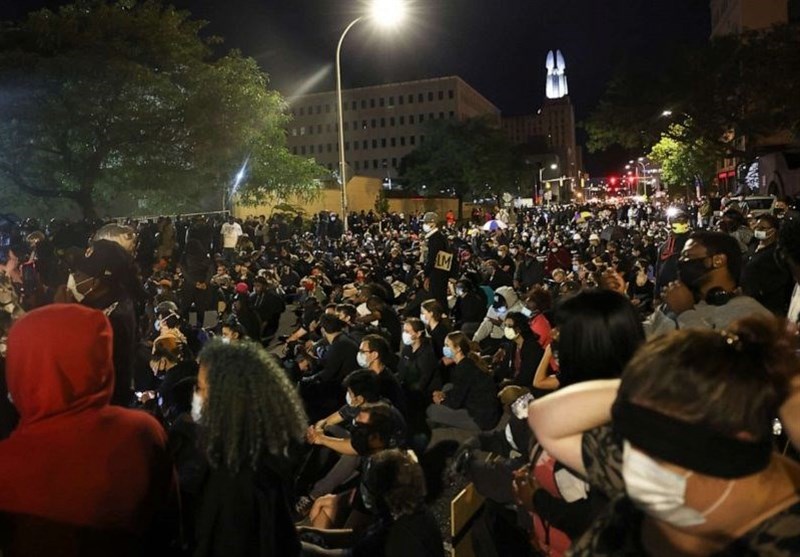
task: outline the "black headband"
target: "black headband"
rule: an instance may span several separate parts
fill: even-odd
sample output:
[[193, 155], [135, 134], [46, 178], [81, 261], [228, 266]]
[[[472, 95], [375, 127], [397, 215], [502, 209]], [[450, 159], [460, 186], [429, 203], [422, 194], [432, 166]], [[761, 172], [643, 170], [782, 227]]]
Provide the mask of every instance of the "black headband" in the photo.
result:
[[653, 410], [618, 398], [612, 408], [613, 426], [616, 433], [649, 455], [705, 475], [729, 479], [744, 477], [765, 469], [769, 463], [773, 447], [769, 439], [757, 442], [744, 441], [720, 434], [696, 424], [673, 418]]

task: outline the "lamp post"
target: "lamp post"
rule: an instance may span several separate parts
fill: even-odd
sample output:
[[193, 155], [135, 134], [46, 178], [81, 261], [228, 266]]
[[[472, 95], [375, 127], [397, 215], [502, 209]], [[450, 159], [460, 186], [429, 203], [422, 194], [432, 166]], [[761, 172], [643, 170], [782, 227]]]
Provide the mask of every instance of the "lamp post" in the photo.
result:
[[[539, 178], [538, 182], [539, 188], [542, 188], [542, 194], [544, 194], [543, 189], [543, 179], [544, 167], [540, 166], [538, 171], [539, 173]], [[552, 170], [557, 170], [559, 165], [553, 163], [548, 167]], [[536, 192], [535, 190], [534, 195], [533, 203], [536, 203]]]
[[390, 27], [398, 24], [403, 18], [405, 14], [405, 6], [402, 0], [373, 0], [370, 7], [370, 14], [360, 16], [352, 21], [344, 30], [338, 42], [336, 53], [336, 84], [338, 119], [338, 131], [340, 176], [341, 184], [341, 206], [344, 232], [347, 232], [349, 227], [347, 208], [347, 181], [346, 158], [344, 136], [344, 124], [341, 67], [341, 51], [344, 40], [350, 30], [358, 23], [366, 18], [371, 19], [383, 27]]

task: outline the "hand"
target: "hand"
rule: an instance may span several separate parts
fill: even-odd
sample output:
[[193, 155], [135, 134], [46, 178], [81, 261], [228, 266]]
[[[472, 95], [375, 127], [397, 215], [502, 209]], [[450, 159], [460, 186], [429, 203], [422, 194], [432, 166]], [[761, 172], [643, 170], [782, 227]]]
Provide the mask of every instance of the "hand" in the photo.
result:
[[441, 391], [434, 391], [433, 394], [432, 398], [434, 403], [436, 404], [440, 404], [444, 401], [445, 397], [445, 393]]
[[530, 472], [529, 465], [526, 464], [513, 473], [512, 488], [515, 502], [529, 512], [533, 511], [533, 497], [535, 492], [540, 487], [538, 483]]
[[453, 359], [445, 357], [442, 357], [441, 362], [444, 366], [449, 366], [454, 364], [455, 362]]
[[144, 391], [139, 398], [139, 402], [143, 404], [147, 402], [156, 398], [156, 393], [153, 391]]
[[693, 308], [695, 304], [694, 296], [692, 292], [686, 285], [679, 281], [673, 281], [662, 291], [662, 299], [669, 309], [676, 314], [679, 315]]
[[497, 350], [492, 358], [492, 363], [496, 364], [500, 363], [505, 359], [506, 355], [505, 349], [501, 348]]
[[319, 444], [322, 436], [322, 433], [313, 427], [308, 427], [306, 434], [306, 439], [309, 444], [315, 445]]

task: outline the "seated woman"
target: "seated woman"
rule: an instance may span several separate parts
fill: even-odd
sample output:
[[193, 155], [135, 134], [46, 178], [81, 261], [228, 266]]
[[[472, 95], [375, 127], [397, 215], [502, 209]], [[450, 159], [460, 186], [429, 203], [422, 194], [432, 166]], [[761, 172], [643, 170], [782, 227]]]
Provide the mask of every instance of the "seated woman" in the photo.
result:
[[511, 312], [506, 315], [504, 321], [504, 334], [506, 341], [500, 350], [496, 353], [495, 358], [506, 363], [502, 368], [501, 378], [510, 384], [516, 385], [530, 389], [533, 385], [534, 373], [545, 352], [540, 345], [538, 336], [531, 329], [528, 318], [520, 312]]
[[441, 304], [436, 299], [429, 299], [421, 304], [420, 319], [425, 325], [432, 342], [434, 352], [437, 358], [441, 360], [443, 356], [443, 349], [445, 342], [445, 338], [452, 329], [449, 320], [446, 316], [445, 311]]
[[[621, 380], [606, 380], [578, 385], [533, 402], [529, 410], [529, 422], [541, 444], [560, 462], [588, 478], [592, 486], [606, 493], [613, 502], [571, 550], [578, 556], [635, 555], [800, 555], [800, 494], [800, 465], [773, 451], [773, 418], [797, 405], [800, 368], [793, 340], [777, 320], [750, 317], [732, 325], [730, 332], [707, 330], [680, 330], [652, 340], [639, 351], [626, 368]], [[786, 422], [787, 429], [798, 425]]]
[[407, 318], [403, 326], [403, 343], [398, 364], [398, 378], [405, 392], [408, 405], [408, 413], [409, 425], [414, 433], [425, 432], [425, 410], [435, 390], [441, 389], [440, 363], [435, 356], [431, 340], [425, 334], [425, 326], [421, 320], [416, 318]]
[[427, 415], [432, 427], [441, 426], [477, 431], [492, 429], [496, 425], [500, 415], [500, 410], [496, 394], [496, 387], [490, 370], [478, 353], [473, 350], [471, 341], [462, 333], [458, 331], [448, 334], [445, 340], [444, 357], [452, 360], [455, 364], [451, 370], [451, 382], [441, 390], [433, 393], [433, 403], [427, 408]]

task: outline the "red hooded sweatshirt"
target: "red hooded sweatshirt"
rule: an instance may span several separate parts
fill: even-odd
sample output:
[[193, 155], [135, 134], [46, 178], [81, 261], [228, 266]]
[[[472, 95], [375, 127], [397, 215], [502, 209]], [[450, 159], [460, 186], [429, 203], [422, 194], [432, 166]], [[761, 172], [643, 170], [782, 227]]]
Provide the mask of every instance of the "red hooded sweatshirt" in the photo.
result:
[[172, 471], [166, 456], [166, 435], [158, 422], [146, 413], [108, 405], [113, 391], [112, 328], [103, 313], [77, 304], [56, 304], [30, 312], [13, 326], [8, 338], [6, 375], [9, 393], [20, 415], [20, 423], [8, 439], [0, 443], [0, 510], [9, 521], [26, 524], [24, 538], [36, 539], [35, 526], [31, 532], [30, 524], [48, 524], [57, 528], [43, 528], [42, 536], [74, 527], [133, 536], [144, 532], [161, 503], [167, 497]]

